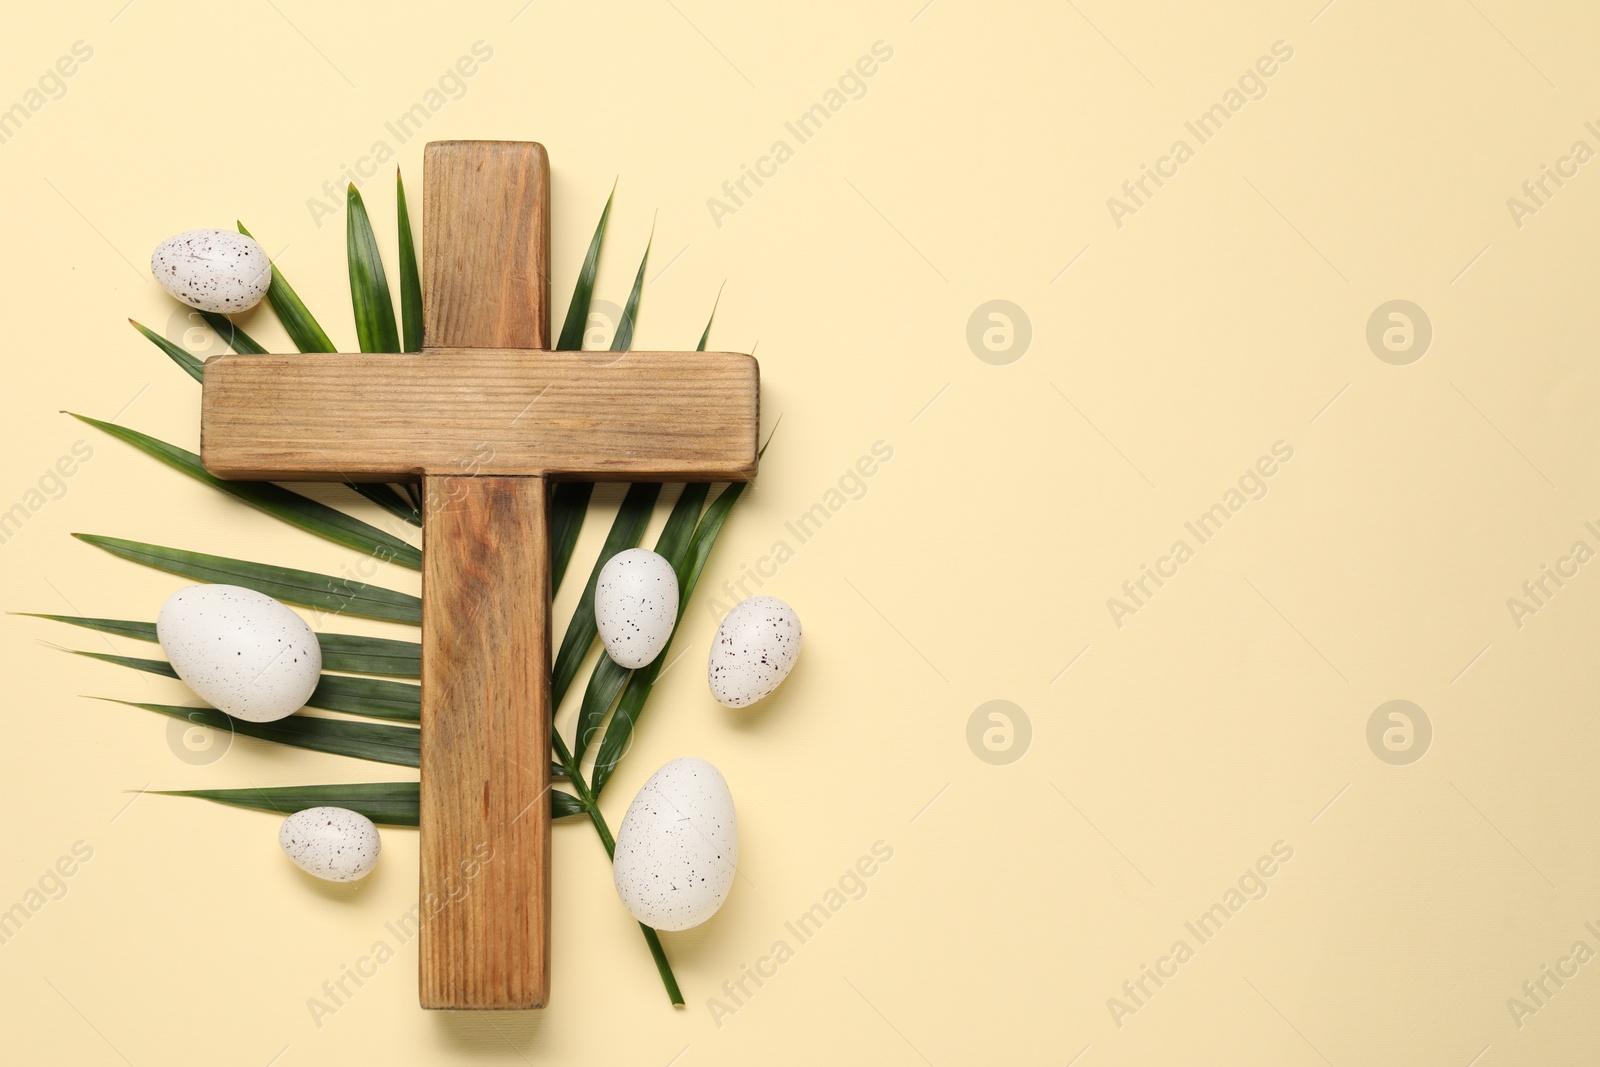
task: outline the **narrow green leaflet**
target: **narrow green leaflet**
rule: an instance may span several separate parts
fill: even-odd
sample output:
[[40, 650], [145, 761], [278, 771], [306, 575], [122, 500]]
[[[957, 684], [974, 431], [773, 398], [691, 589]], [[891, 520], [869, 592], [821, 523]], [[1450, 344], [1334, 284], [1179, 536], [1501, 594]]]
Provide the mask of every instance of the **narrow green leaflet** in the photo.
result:
[[76, 418], [126, 442], [200, 482], [243, 501], [274, 517], [312, 533], [387, 561], [392, 561], [414, 569], [421, 569], [421, 550], [391, 535], [345, 513], [269, 482], [224, 481], [205, 470], [196, 454], [129, 428], [74, 413]]
[[[321, 647], [324, 670], [401, 677], [420, 677], [420, 643], [355, 635], [322, 633], [316, 635]], [[51, 620], [124, 637], [151, 642], [158, 640], [155, 623], [23, 612], [14, 614]]]
[[97, 698], [110, 702], [144, 709], [197, 725], [294, 747], [403, 766], [418, 767], [420, 762], [420, 732], [417, 728], [297, 715], [272, 722], [260, 723], [235, 718], [215, 709]]
[[419, 784], [415, 782], [398, 782], [222, 789], [151, 791], [161, 795], [195, 797], [233, 806], [263, 811], [285, 816], [310, 807], [337, 806], [356, 811], [382, 825], [417, 826], [419, 819]]
[[323, 674], [307, 703], [310, 707], [402, 722], [420, 722], [420, 685], [370, 678]]
[[266, 350], [243, 330], [223, 315], [211, 312], [198, 312], [211, 327], [235, 352], [243, 354], [265, 354]]
[[717, 297], [714, 301], [713, 309], [706, 326], [698, 343], [696, 350], [702, 352], [706, 351], [710, 330], [714, 322], [716, 311], [720, 303], [720, 297], [723, 289], [720, 286]]
[[[274, 312], [299, 351], [332, 353], [338, 350], [274, 263], [267, 298]], [[254, 238], [240, 221], [236, 226], [241, 234]]]
[[352, 182], [347, 191], [347, 251], [349, 280], [356, 328], [361, 351], [386, 353], [400, 350], [400, 342], [396, 329], [394, 310], [386, 276], [372, 228], [361, 196]]
[[[390, 486], [373, 483], [345, 483], [353, 490], [397, 517], [415, 526], [421, 526], [420, 512], [415, 505], [404, 500]], [[130, 318], [132, 325], [167, 354], [176, 364], [197, 381], [203, 381], [203, 362], [186, 351], [180, 346], [157, 334]], [[261, 354], [264, 350], [235, 326], [233, 336], [239, 343], [235, 345], [235, 351], [247, 351], [242, 345], [248, 342], [250, 353]], [[208, 323], [214, 318], [231, 327], [231, 323], [221, 316], [206, 314]], [[221, 331], [223, 327], [214, 323], [213, 327]]]
[[203, 362], [185, 350], [180, 346], [130, 318], [129, 323], [137, 330], [169, 356], [176, 364], [197, 381], [203, 381]]
[[422, 523], [420, 511], [416, 505], [401, 497], [391, 486], [380, 483], [360, 483], [346, 482], [347, 487], [390, 513], [412, 525], [420, 527]]
[[594, 610], [595, 589], [601, 569], [618, 552], [636, 546], [648, 523], [661, 488], [660, 483], [637, 483], [630, 485], [568, 626], [555, 659], [552, 675], [552, 707], [558, 707], [597, 634]]
[[65, 623], [115, 635], [151, 642], [158, 641], [155, 623], [26, 612], [18, 612], [14, 614]]
[[[627, 749], [630, 736], [653, 686], [668, 658], [672, 643], [670, 637], [667, 646], [652, 663], [632, 673], [602, 740], [591, 777], [593, 795], [597, 798], [614, 772], [618, 761]], [[707, 509], [691, 539], [685, 556], [676, 567], [680, 589], [678, 620], [673, 633], [674, 638], [702, 570], [723, 524], [745, 487], [745, 483], [735, 483], [728, 486]]]
[[[228, 805], [273, 813], [283, 816], [311, 807], [336, 806], [356, 811], [382, 825], [417, 826], [419, 816], [419, 784], [414, 782], [397, 782], [231, 789], [174, 790], [152, 791], [160, 795], [194, 797]], [[553, 788], [550, 792], [554, 819], [583, 814], [583, 809], [574, 796]]]
[[421, 643], [391, 639], [342, 634], [318, 633], [317, 638], [322, 649], [324, 670], [401, 677], [420, 677]]
[[308, 571], [280, 567], [100, 535], [78, 533], [73, 536], [120, 557], [199, 581], [241, 585], [297, 605], [333, 612], [418, 624], [421, 620], [421, 598], [368, 584]]
[[125, 656], [81, 650], [63, 649], [74, 654], [101, 661], [175, 679], [179, 677], [168, 661]]
[[582, 527], [594, 488], [594, 482], [564, 482], [557, 485], [553, 495], [550, 529], [552, 564], [551, 587], [553, 596], [559, 589]]
[[[308, 707], [394, 721], [420, 722], [420, 686], [410, 684], [369, 678], [324, 674], [307, 702]], [[66, 649], [74, 654], [174, 679], [179, 677], [171, 664], [166, 661], [79, 650]]]
[[397, 167], [397, 206], [400, 261], [399, 265], [404, 351], [409, 352], [421, 351], [423, 339], [423, 314], [420, 275], [408, 208], [401, 174]]
[[688, 483], [684, 487], [658, 538], [654, 551], [669, 561], [677, 569], [690, 544], [710, 488], [710, 483]]
[[650, 245], [647, 241], [647, 247], [641, 261], [631, 290], [613, 336], [611, 351], [624, 353], [630, 349], [649, 255]]
[[[559, 589], [581, 530], [594, 487], [588, 482], [559, 483], [553, 495], [551, 520], [552, 576], [552, 593]], [[615, 191], [613, 187], [592, 237], [578, 277], [556, 348], [570, 351], [581, 350], [586, 330], [603, 239]]]
[[608, 198], [590, 243], [582, 265], [564, 323], [556, 345], [557, 350], [576, 351], [581, 349], [586, 330], [603, 238], [615, 193], [615, 185]]
[[574, 728], [573, 756], [574, 766], [578, 765], [605, 714], [611, 707], [632, 672], [616, 663], [607, 655], [602, 652], [597, 661], [584, 690]]
[[[584, 692], [576, 722], [573, 750], [574, 765], [580, 762], [604, 715], [611, 707], [631, 672], [615, 663], [608, 655], [601, 655], [598, 660]], [[655, 551], [677, 567], [686, 550], [709, 489], [707, 483], [692, 483], [685, 486], [666, 523], [655, 547]]]

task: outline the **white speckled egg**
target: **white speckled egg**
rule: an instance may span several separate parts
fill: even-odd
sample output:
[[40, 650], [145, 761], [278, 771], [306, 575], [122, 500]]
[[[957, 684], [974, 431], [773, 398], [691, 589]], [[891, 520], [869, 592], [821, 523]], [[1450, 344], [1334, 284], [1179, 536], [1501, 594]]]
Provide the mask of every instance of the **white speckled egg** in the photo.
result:
[[660, 654], [670, 638], [676, 621], [679, 602], [678, 581], [673, 567], [663, 556], [644, 548], [635, 548], [616, 553], [601, 569], [595, 590], [594, 605], [597, 628], [607, 654], [621, 667], [637, 669], [650, 663]]
[[708, 659], [708, 678], [711, 691], [720, 704], [732, 708], [741, 708], [757, 702], [772, 693], [788, 675], [800, 652], [802, 637], [801, 624], [795, 611], [784, 601], [770, 596], [757, 596], [742, 601], [725, 616], [715, 636]]
[[178, 234], [157, 246], [151, 258], [151, 273], [161, 286], [177, 300], [202, 311], [228, 314], [246, 311], [256, 305], [267, 293], [271, 280], [271, 264], [264, 250], [250, 237], [228, 230], [202, 229]]
[[280, 828], [279, 843], [283, 850], [296, 865], [315, 877], [334, 882], [349, 882], [359, 880], [371, 872], [379, 859], [381, 843], [377, 827], [366, 815], [340, 807], [324, 806], [301, 810], [287, 817]]
[[319, 681], [322, 662], [320, 646], [313, 632], [295, 612], [276, 600], [256, 591], [229, 584], [194, 585], [174, 593], [163, 606], [157, 620], [157, 639], [179, 677], [201, 698], [230, 715], [257, 723], [282, 719], [305, 705]]
[[711, 763], [697, 758], [679, 758], [666, 763], [645, 783], [631, 804], [617, 833], [613, 875], [619, 897], [633, 917], [657, 930], [679, 931], [704, 923], [722, 906], [733, 884], [738, 856], [737, 822], [732, 797], [724, 778]]

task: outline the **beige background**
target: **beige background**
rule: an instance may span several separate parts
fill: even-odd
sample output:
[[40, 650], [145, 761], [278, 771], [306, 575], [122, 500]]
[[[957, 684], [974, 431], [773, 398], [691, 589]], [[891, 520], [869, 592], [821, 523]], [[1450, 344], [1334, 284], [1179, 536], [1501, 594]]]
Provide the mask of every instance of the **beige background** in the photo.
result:
[[[317, 223], [306, 202], [385, 138], [418, 193], [423, 140], [473, 137], [542, 140], [553, 159], [558, 314], [613, 176], [621, 176], [600, 294], [619, 304], [656, 220], [639, 346], [691, 347], [724, 280], [713, 346], [758, 352], [767, 426], [784, 417], [756, 491], [740, 504], [719, 543], [636, 745], [605, 801], [614, 826], [648, 773], [678, 754], [711, 758], [731, 781], [742, 824], [742, 878], [713, 923], [665, 940], [690, 1004], [672, 1011], [586, 825], [557, 826], [555, 1003], [536, 1015], [430, 1015], [416, 1008], [414, 942], [319, 1027], [306, 1006], [416, 901], [416, 833], [390, 829], [380, 871], [354, 889], [313, 884], [278, 853], [274, 818], [129, 789], [397, 778], [393, 769], [240, 741], [214, 764], [184, 764], [158, 718], [79, 695], [181, 700], [181, 686], [52, 651], [44, 642], [148, 656], [151, 647], [8, 616], [0, 907], [19, 901], [78, 840], [94, 855], [0, 952], [6, 1060], [70, 1064], [667, 1063], [1540, 1064], [1592, 1062], [1600, 1045], [1600, 963], [1590, 961], [1518, 1026], [1507, 1001], [1600, 929], [1594, 654], [1600, 578], [1586, 565], [1518, 628], [1506, 602], [1580, 540], [1600, 550], [1600, 478], [1593, 447], [1600, 164], [1590, 162], [1518, 226], [1506, 201], [1581, 140], [1600, 151], [1599, 14], [1590, 5], [1464, 0], [1119, 4], [823, 3], [774, 14], [736, 3], [335, 5], [104, 0], [10, 10], [0, 42], [0, 107], [17, 102], [79, 40], [94, 54], [0, 151], [7, 364], [0, 511], [19, 501], [80, 438], [95, 454], [0, 550], [0, 606], [149, 620], [179, 582], [72, 541], [69, 531], [99, 532], [336, 572], [358, 557], [228, 502], [57, 413], [65, 407], [194, 444], [198, 389], [123, 322], [130, 315], [182, 339], [186, 322], [146, 275], [149, 250], [174, 231], [246, 220], [342, 345], [351, 346], [341, 213]], [[760, 557], [879, 440], [894, 455], [763, 588], [795, 604], [808, 630], [804, 658], [779, 697], [743, 714], [715, 706], [702, 682], [714, 591]], [[1294, 457], [1120, 629], [1106, 605], [1280, 440]], [[706, 204], [880, 40], [894, 51], [865, 87], [719, 227]], [[895, 857], [731, 1017], [708, 1005], [880, 840]], [[1423, 708], [1435, 735], [1420, 761], [1392, 766], [1368, 748], [1368, 717], [1393, 698]], [[1380, 361], [1365, 341], [1368, 316], [1395, 298], [1421, 306], [1435, 337], [1409, 366]], [[1005, 366], [977, 359], [965, 336], [973, 310], [996, 298], [1024, 309], [1032, 346]], [[1294, 54], [1208, 144], [1184, 130], [1280, 40]], [[403, 146], [385, 129], [480, 40], [494, 55]], [[1279, 842], [1294, 854], [1208, 944], [1185, 930]], [[996, 766], [968, 746], [968, 719], [989, 700], [1013, 701], [1032, 729]], [[1182, 137], [1195, 155], [1118, 228], [1106, 201]], [[1182, 938], [1195, 955], [1118, 1026], [1107, 1003]], [[392, 163], [364, 188], [392, 265]], [[587, 570], [618, 497], [591, 514], [573, 573]], [[288, 343], [267, 314], [243, 322], [274, 348]], [[415, 591], [416, 574], [388, 566], [376, 580]]]

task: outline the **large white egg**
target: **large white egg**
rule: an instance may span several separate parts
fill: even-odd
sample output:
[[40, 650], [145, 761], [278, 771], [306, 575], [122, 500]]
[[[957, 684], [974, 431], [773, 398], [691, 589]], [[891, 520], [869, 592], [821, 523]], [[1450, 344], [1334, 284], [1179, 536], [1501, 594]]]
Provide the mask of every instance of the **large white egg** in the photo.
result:
[[151, 259], [151, 273], [163, 288], [177, 300], [202, 311], [226, 314], [241, 312], [253, 308], [266, 294], [271, 284], [271, 263], [264, 250], [250, 237], [229, 230], [201, 229], [181, 233], [157, 245]]
[[601, 569], [595, 590], [594, 605], [597, 628], [606, 652], [620, 666], [634, 670], [649, 664], [661, 653], [671, 636], [677, 618], [679, 591], [676, 574], [671, 564], [662, 556], [648, 549], [634, 548], [617, 553]]
[[802, 637], [801, 624], [795, 611], [784, 601], [770, 596], [758, 596], [741, 601], [725, 616], [714, 638], [708, 659], [708, 678], [711, 691], [719, 703], [731, 708], [741, 708], [759, 701], [774, 691], [790, 672], [800, 652]]
[[725, 781], [713, 764], [697, 758], [680, 758], [663, 765], [643, 786], [631, 804], [617, 833], [613, 870], [617, 892], [628, 911], [643, 924], [659, 930], [681, 931], [705, 922], [720, 908], [732, 887], [738, 858], [737, 823], [731, 794]]
[[329, 881], [348, 882], [363, 878], [376, 866], [381, 850], [381, 842], [376, 825], [364, 815], [341, 807], [325, 806], [305, 809], [288, 816], [280, 827], [279, 842], [283, 850], [295, 864], [313, 876]]
[[265, 594], [239, 586], [211, 584], [190, 586], [173, 594], [162, 607], [157, 622], [157, 639], [179, 677], [202, 699], [230, 715], [257, 723], [282, 719], [305, 705], [319, 681], [322, 662], [320, 646], [312, 630], [294, 611]]

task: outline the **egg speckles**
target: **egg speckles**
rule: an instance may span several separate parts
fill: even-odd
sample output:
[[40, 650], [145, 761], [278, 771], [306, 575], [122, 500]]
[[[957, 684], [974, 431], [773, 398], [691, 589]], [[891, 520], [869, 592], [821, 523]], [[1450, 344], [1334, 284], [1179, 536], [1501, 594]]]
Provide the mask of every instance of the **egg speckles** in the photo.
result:
[[322, 662], [320, 646], [313, 632], [296, 613], [271, 597], [243, 587], [217, 584], [191, 586], [174, 593], [163, 606], [157, 620], [157, 639], [179, 677], [202, 699], [230, 715], [257, 723], [282, 719], [304, 706], [318, 683]]
[[775, 597], [759, 596], [747, 599], [735, 606], [724, 618], [715, 636], [708, 659], [708, 678], [711, 691], [720, 704], [732, 708], [743, 708], [771, 694], [789, 674], [800, 652], [803, 631], [798, 616], [788, 604]]
[[636, 669], [651, 663], [661, 652], [670, 638], [676, 621], [679, 603], [678, 581], [672, 565], [661, 555], [643, 548], [635, 548], [616, 553], [601, 569], [596, 586], [594, 600], [596, 625], [607, 654], [621, 667]]
[[722, 905], [732, 887], [738, 859], [738, 831], [732, 797], [725, 780], [712, 763], [696, 758], [680, 758], [663, 765], [643, 786], [631, 804], [617, 833], [613, 875], [619, 897], [632, 916], [649, 927], [670, 931], [684, 930], [707, 921]]
[[227, 230], [200, 229], [178, 234], [157, 246], [151, 258], [151, 272], [159, 284], [177, 300], [202, 311], [226, 314], [242, 312], [254, 307], [267, 293], [271, 280], [271, 264], [264, 251], [252, 238]]
[[326, 806], [305, 809], [288, 816], [280, 827], [279, 842], [283, 850], [296, 865], [313, 876], [333, 882], [351, 882], [365, 877], [376, 866], [381, 850], [381, 842], [376, 825], [364, 815], [344, 808]]

